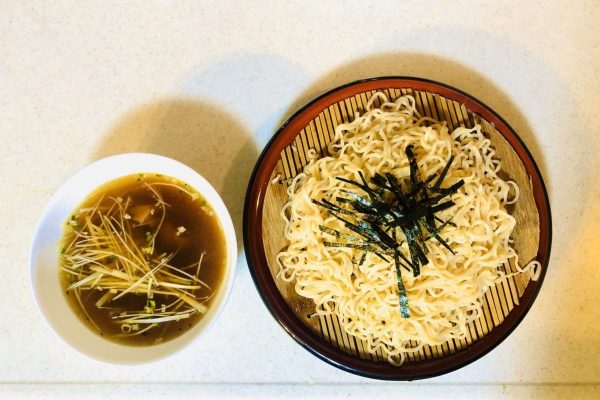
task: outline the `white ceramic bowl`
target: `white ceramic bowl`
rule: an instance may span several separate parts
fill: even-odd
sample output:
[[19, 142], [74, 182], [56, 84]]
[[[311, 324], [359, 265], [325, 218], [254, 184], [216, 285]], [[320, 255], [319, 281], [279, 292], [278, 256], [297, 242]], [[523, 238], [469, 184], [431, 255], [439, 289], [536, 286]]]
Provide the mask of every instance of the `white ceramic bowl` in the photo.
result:
[[[152, 154], [138, 153], [128, 153], [105, 158], [95, 162], [82, 169], [64, 183], [52, 197], [42, 215], [35, 232], [30, 252], [30, 274], [33, 291], [39, 310], [56, 333], [68, 344], [80, 352], [98, 360], [119, 364], [140, 364], [160, 359], [173, 354], [183, 348], [208, 328], [215, 320], [223, 309], [232, 286], [237, 257], [237, 247], [235, 233], [231, 218], [220, 196], [207, 180], [186, 165], [172, 159]], [[139, 347], [120, 345], [103, 338], [90, 330], [72, 311], [63, 293], [59, 279], [59, 244], [63, 231], [64, 222], [72, 212], [85, 198], [89, 193], [102, 184], [122, 176], [146, 172], [159, 173], [180, 179], [195, 188], [209, 202], [221, 223], [227, 243], [227, 264], [222, 283], [216, 296], [206, 315], [186, 333], [174, 339], [158, 345]]]

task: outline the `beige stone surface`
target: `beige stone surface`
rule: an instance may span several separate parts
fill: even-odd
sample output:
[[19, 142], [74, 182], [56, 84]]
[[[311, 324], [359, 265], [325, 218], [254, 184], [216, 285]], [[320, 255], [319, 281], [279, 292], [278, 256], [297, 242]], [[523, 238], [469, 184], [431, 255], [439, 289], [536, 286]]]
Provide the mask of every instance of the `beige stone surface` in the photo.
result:
[[[600, 3], [596, 1], [345, 1], [341, 2], [267, 1], [241, 2], [208, 0], [181, 2], [156, 1], [54, 2], [3, 1], [0, 5], [0, 268], [0, 397], [65, 397], [68, 393], [82, 397], [192, 395], [221, 398], [341, 397], [346, 393], [361, 396], [361, 387], [348, 386], [372, 382], [334, 369], [302, 349], [276, 324], [258, 297], [241, 252], [235, 285], [229, 303], [217, 324], [187, 351], [159, 363], [136, 367], [108, 366], [78, 354], [56, 337], [37, 311], [29, 283], [28, 252], [36, 222], [50, 196], [70, 175], [90, 162], [111, 154], [133, 151], [151, 152], [177, 158], [203, 174], [221, 193], [232, 214], [239, 235], [246, 183], [259, 153], [276, 128], [308, 100], [340, 84], [367, 77], [386, 75], [418, 76], [444, 82], [469, 93], [491, 106], [515, 128], [538, 162], [548, 188], [553, 214], [554, 237], [550, 266], [541, 293], [525, 320], [505, 342], [480, 360], [453, 373], [412, 385], [381, 386], [381, 395], [441, 398], [598, 398], [600, 373], [600, 160], [600, 126], [597, 109], [600, 99]], [[154, 386], [135, 385], [154, 381]]]

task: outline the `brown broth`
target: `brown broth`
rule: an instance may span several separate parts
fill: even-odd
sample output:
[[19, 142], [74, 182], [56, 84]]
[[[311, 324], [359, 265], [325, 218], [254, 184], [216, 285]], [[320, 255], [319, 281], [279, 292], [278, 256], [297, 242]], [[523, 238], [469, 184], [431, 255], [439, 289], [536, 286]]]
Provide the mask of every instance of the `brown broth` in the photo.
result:
[[[167, 206], [164, 220], [156, 236], [153, 255], [175, 254], [169, 264], [194, 275], [201, 255], [204, 251], [199, 278], [211, 288], [202, 287], [191, 292], [205, 305], [209, 308], [214, 297], [204, 298], [212, 295], [219, 289], [226, 265], [226, 242], [219, 220], [203, 197], [187, 184], [162, 175], [146, 173], [127, 176], [109, 182], [96, 189], [76, 209], [67, 222], [63, 236], [61, 254], [69, 244], [77, 240], [75, 230], [85, 225], [85, 213], [79, 210], [90, 208], [99, 203], [100, 208], [109, 208], [119, 197], [124, 204], [132, 203], [126, 210], [131, 217], [131, 236], [140, 247], [147, 246], [148, 232], [154, 232], [159, 225], [161, 212], [154, 194], [146, 185], [150, 184], [160, 195]], [[123, 312], [144, 309], [148, 299], [146, 294], [128, 293], [106, 305], [109, 309], [96, 307], [96, 303], [106, 291], [95, 289], [77, 289], [67, 290], [73, 281], [80, 280], [60, 269], [61, 282], [69, 304], [74, 311], [89, 328], [111, 341], [134, 346], [146, 346], [174, 339], [188, 330], [202, 319], [203, 314], [197, 312], [187, 319], [163, 322], [139, 335], [123, 334], [121, 325], [111, 318]], [[175, 297], [156, 293], [153, 298], [157, 310], [173, 301]], [[198, 198], [193, 199], [186, 191], [197, 194]], [[92, 218], [95, 224], [100, 218], [97, 213]], [[147, 212], [149, 206], [155, 210], [151, 216]], [[61, 266], [66, 264], [65, 257], [61, 256]], [[185, 232], [178, 232], [178, 227], [185, 227]], [[164, 185], [176, 182], [177, 187]], [[75, 291], [79, 291], [80, 303]], [[147, 326], [143, 324], [138, 330]], [[140, 226], [140, 220], [145, 224]]]

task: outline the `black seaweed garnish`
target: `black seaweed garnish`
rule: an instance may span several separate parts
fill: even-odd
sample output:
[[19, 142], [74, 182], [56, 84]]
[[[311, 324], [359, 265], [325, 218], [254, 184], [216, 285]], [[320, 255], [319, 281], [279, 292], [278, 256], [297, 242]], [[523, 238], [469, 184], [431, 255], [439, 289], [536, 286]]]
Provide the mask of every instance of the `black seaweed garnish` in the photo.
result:
[[[410, 317], [407, 296], [401, 273], [401, 268], [411, 271], [416, 278], [420, 273], [421, 267], [429, 263], [427, 241], [434, 239], [451, 252], [455, 253], [439, 234], [447, 225], [456, 226], [449, 220], [445, 221], [434, 214], [454, 206], [449, 197], [465, 184], [462, 179], [445, 188], [441, 186], [454, 159], [452, 155], [439, 176], [433, 175], [423, 180], [413, 151], [413, 145], [408, 145], [405, 151], [409, 161], [410, 177], [406, 191], [399, 180], [389, 173], [384, 175], [376, 173], [368, 183], [363, 174], [359, 172], [360, 182], [338, 177], [337, 180], [355, 186], [365, 194], [344, 190], [340, 191], [347, 197], [336, 197], [336, 204], [324, 198], [320, 200], [313, 199], [312, 202], [327, 210], [332, 216], [341, 221], [351, 233], [342, 232], [325, 226], [319, 226], [320, 231], [335, 238], [339, 241], [324, 241], [326, 247], [343, 247], [363, 250], [359, 265], [365, 262], [366, 255], [369, 251], [384, 260], [393, 259], [395, 264], [401, 316], [405, 318]], [[409, 254], [405, 255], [400, 248], [403, 243], [396, 240], [396, 228], [402, 229], [409, 249]], [[350, 206], [342, 208], [342, 204]]]

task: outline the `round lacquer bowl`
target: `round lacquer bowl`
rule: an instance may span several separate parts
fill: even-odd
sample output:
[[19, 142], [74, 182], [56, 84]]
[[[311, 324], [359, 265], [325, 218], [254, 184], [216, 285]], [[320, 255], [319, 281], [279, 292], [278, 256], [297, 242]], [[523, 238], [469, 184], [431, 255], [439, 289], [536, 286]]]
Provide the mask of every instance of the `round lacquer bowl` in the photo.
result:
[[[547, 194], [539, 171], [531, 155], [513, 129], [495, 112], [472, 96], [443, 84], [421, 79], [400, 77], [383, 77], [355, 82], [335, 89], [315, 99], [301, 109], [278, 130], [261, 155], [249, 183], [244, 214], [244, 238], [247, 260], [256, 286], [265, 304], [279, 324], [301, 345], [319, 358], [345, 371], [372, 378], [391, 380], [411, 380], [437, 376], [462, 367], [485, 355], [506, 338], [522, 320], [532, 305], [541, 287], [548, 264], [551, 242], [551, 217]], [[351, 121], [357, 111], [362, 113], [369, 98], [375, 91], [382, 91], [392, 100], [407, 94], [414, 96], [419, 113], [447, 123], [450, 130], [460, 126], [470, 127], [479, 124], [501, 160], [503, 177], [518, 183], [521, 196], [510, 212], [517, 220], [512, 239], [522, 265], [536, 259], [541, 265], [541, 274], [535, 282], [523, 274], [513, 276], [484, 293], [482, 317], [468, 325], [468, 336], [462, 340], [453, 340], [437, 346], [425, 346], [420, 352], [409, 355], [402, 366], [392, 366], [381, 353], [369, 354], [361, 341], [346, 334], [335, 316], [311, 317], [315, 310], [314, 302], [296, 294], [293, 282], [285, 282], [277, 277], [278, 269], [275, 259], [277, 253], [288, 246], [283, 234], [284, 225], [280, 212], [287, 199], [287, 184], [308, 162], [307, 151], [314, 148], [318, 154], [326, 153], [327, 144], [333, 139], [336, 126]], [[516, 266], [511, 263], [497, 266], [508, 272], [516, 272]]]

